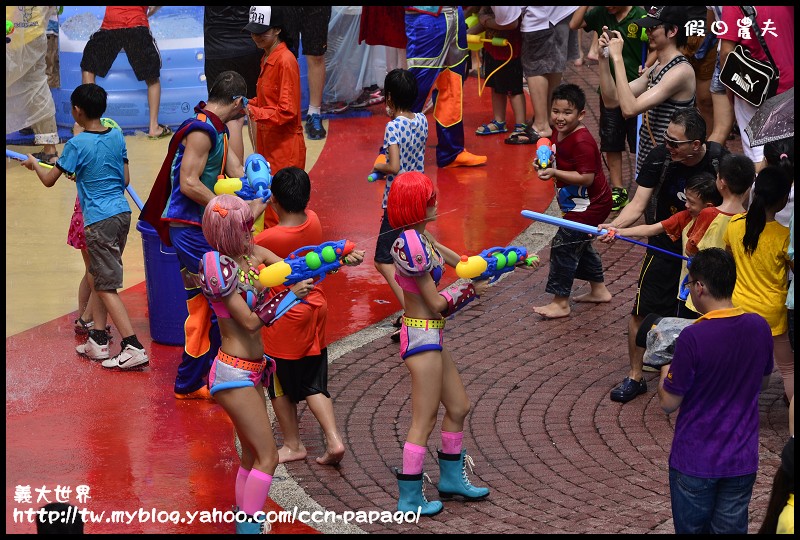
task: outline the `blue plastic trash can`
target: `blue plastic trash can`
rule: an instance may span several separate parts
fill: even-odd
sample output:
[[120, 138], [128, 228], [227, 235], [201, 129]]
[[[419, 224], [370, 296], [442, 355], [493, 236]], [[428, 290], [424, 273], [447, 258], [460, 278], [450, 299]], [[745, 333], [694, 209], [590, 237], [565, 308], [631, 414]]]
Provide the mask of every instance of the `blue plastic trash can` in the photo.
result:
[[151, 337], [156, 342], [167, 345], [183, 346], [185, 342], [184, 324], [188, 316], [186, 301], [186, 294], [180, 272], [180, 265], [174, 249], [163, 245], [155, 229], [150, 224], [139, 220], [136, 227], [142, 236], [146, 286]]

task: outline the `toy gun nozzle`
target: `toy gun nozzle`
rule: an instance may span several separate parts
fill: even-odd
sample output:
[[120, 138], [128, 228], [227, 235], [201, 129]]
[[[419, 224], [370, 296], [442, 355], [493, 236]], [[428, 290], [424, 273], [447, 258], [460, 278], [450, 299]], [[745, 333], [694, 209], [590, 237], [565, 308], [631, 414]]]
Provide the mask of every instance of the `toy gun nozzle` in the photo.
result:
[[347, 255], [351, 253], [356, 248], [355, 243], [349, 240], [345, 240], [345, 244], [343, 250], [342, 257]]

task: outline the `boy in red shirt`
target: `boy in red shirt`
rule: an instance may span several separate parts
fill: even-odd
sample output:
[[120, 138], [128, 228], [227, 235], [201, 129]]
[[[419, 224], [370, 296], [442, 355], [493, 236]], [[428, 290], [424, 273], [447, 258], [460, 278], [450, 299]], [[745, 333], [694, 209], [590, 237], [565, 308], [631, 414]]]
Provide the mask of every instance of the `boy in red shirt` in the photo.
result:
[[[586, 100], [584, 92], [575, 84], [562, 84], [555, 89], [552, 97], [551, 122], [557, 145], [556, 165], [540, 168], [538, 161], [534, 161], [539, 179], [543, 181], [554, 180], [558, 202], [565, 219], [588, 225], [596, 226], [604, 222], [611, 210], [612, 198], [602, 167], [600, 151], [594, 138], [582, 123]], [[566, 317], [571, 312], [569, 300], [574, 278], [589, 281], [591, 288], [590, 292], [575, 298], [576, 302], [604, 303], [611, 301], [611, 294], [605, 286], [602, 263], [599, 255], [592, 245], [592, 238], [583, 233], [560, 226], [551, 243], [550, 268], [546, 291], [555, 295], [551, 304], [534, 308], [535, 312], [548, 319]]]

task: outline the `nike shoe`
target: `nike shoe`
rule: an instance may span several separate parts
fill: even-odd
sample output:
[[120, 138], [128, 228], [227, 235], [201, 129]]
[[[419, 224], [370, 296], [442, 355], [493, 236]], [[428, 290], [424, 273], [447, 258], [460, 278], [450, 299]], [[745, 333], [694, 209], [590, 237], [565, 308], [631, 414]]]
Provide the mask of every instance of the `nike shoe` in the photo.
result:
[[612, 211], [618, 211], [622, 209], [629, 202], [628, 198], [628, 194], [627, 190], [623, 188], [613, 187], [612, 190]]
[[356, 109], [363, 108], [381, 103], [385, 100], [382, 90], [378, 88], [374, 89], [369, 88], [365, 88], [359, 96], [350, 104], [350, 108]]
[[108, 343], [101, 345], [97, 343], [90, 336], [85, 343], [80, 345], [76, 346], [76, 351], [81, 355], [96, 361], [109, 359], [109, 347]]
[[318, 140], [326, 138], [326, 131], [322, 125], [322, 119], [320, 114], [311, 114], [306, 116], [306, 124], [305, 128], [308, 138], [312, 140]]
[[149, 364], [149, 359], [147, 354], [144, 349], [138, 349], [132, 345], [128, 344], [118, 355], [102, 362], [103, 368], [126, 370], [145, 366]]

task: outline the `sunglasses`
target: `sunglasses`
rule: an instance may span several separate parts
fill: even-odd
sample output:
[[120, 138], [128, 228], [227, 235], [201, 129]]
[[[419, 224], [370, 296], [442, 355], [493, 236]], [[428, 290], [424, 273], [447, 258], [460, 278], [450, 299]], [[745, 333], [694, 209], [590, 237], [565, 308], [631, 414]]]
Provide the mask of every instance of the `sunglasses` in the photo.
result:
[[672, 148], [677, 148], [681, 144], [692, 143], [694, 140], [679, 140], [673, 139], [669, 136], [665, 130], [663, 135], [664, 141], [666, 145]]

